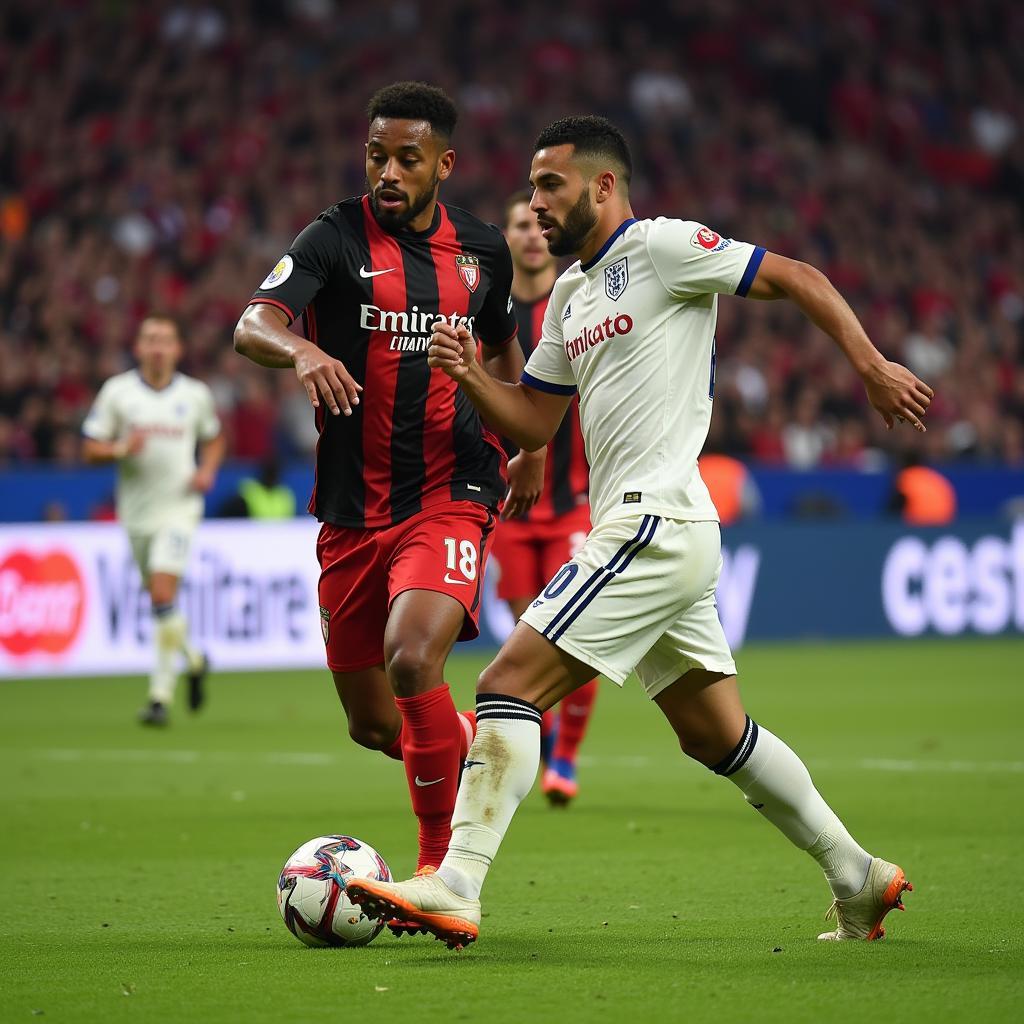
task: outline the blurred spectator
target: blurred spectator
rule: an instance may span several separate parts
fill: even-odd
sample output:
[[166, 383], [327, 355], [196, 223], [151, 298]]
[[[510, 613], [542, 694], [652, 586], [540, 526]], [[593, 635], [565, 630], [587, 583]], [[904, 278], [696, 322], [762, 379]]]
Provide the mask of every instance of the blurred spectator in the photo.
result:
[[[504, 196], [524, 180], [536, 131], [555, 117], [586, 110], [620, 122], [633, 144], [636, 169], [632, 193], [638, 215], [687, 217], [822, 267], [842, 290], [885, 355], [905, 360], [937, 390], [926, 436], [909, 442], [883, 428], [830, 342], [782, 304], [723, 300], [718, 331], [720, 388], [712, 431], [730, 453], [798, 466], [861, 465], [913, 449], [930, 460], [1021, 461], [1024, 373], [1024, 7], [1009, 0], [938, 4], [863, 0], [824, 12], [813, 0], [770, 0], [753, 7], [714, 0], [624, 7], [618, 0], [579, 0], [557, 7], [531, 0], [514, 5], [408, 0], [383, 8], [372, 25], [356, 0], [284, 0], [273, 8], [273, 32], [266, 32], [267, 6], [249, 1], [158, 0], [146, 5], [53, 0], [43, 16], [31, 0], [8, 0], [0, 13], [0, 464], [74, 460], [73, 434], [98, 383], [121, 369], [142, 311], [155, 305], [175, 312], [190, 329], [189, 372], [211, 380], [237, 456], [305, 455], [315, 440], [302, 395], [247, 371], [231, 350], [231, 328], [248, 298], [298, 230], [320, 210], [363, 188], [363, 104], [376, 87], [398, 78], [421, 77], [446, 87], [461, 104], [457, 170], [443, 190], [445, 200], [498, 221]], [[441, 60], [454, 38], [461, 44], [457, 66]]]

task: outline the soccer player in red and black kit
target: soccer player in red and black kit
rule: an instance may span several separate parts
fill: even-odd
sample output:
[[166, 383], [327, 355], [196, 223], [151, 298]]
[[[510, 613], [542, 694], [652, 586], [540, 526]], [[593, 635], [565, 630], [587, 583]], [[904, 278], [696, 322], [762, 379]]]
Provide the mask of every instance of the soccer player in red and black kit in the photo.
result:
[[[439, 186], [452, 172], [456, 155], [449, 144], [457, 115], [451, 100], [434, 86], [407, 82], [386, 86], [370, 100], [366, 151], [367, 195], [337, 203], [305, 228], [257, 290], [235, 329], [235, 349], [265, 367], [292, 367], [307, 390], [320, 432], [310, 512], [323, 523], [316, 548], [321, 567], [319, 601], [328, 662], [355, 742], [404, 761], [414, 811], [419, 819], [419, 869], [433, 870], [447, 850], [460, 765], [474, 732], [473, 715], [457, 713], [442, 673], [453, 643], [477, 636], [481, 583], [498, 506], [505, 492], [503, 448], [450, 378], [427, 366], [427, 346], [437, 318], [469, 328], [483, 343], [485, 368], [505, 380], [517, 380], [524, 364], [510, 298], [512, 268], [507, 246], [499, 229], [437, 199]], [[509, 501], [529, 504], [511, 479]], [[305, 338], [287, 329], [301, 313]]]
[[[589, 473], [579, 421], [578, 404], [575, 399], [547, 450], [541, 497], [530, 510], [507, 501], [495, 533], [493, 555], [501, 570], [496, 591], [518, 619], [559, 569], [579, 551], [591, 527], [588, 493]], [[535, 214], [530, 208], [531, 193], [525, 190], [510, 197], [505, 206], [505, 234], [513, 264], [512, 297], [520, 345], [527, 360], [540, 336], [548, 300], [557, 275], [556, 261], [549, 251]], [[566, 697], [557, 708], [546, 712], [542, 721], [542, 748], [546, 765], [542, 781], [543, 791], [553, 806], [564, 806], [577, 795], [576, 758], [589, 721], [599, 684], [595, 678]], [[513, 456], [517, 449], [506, 440], [506, 451]]]

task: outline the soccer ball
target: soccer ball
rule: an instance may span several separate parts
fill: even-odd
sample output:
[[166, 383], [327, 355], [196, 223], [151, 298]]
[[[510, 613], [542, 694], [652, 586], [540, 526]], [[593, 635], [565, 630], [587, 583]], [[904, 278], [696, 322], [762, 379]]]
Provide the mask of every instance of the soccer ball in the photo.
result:
[[303, 844], [288, 858], [280, 875], [277, 890], [278, 908], [287, 927], [301, 942], [312, 947], [365, 945], [373, 940], [383, 927], [383, 922], [370, 919], [345, 895], [345, 883], [349, 877], [362, 877], [391, 882], [391, 873], [383, 858], [368, 844], [349, 836], [332, 835], [315, 838]]

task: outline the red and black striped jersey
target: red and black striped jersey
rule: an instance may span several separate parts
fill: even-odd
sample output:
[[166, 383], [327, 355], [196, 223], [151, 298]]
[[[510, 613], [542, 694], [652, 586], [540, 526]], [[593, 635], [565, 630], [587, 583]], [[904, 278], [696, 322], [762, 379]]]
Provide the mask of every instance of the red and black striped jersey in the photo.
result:
[[333, 416], [321, 405], [317, 412], [316, 480], [308, 510], [320, 520], [341, 526], [371, 528], [396, 524], [430, 506], [447, 500], [470, 500], [494, 509], [503, 496], [505, 455], [499, 440], [484, 426], [470, 401], [445, 373], [428, 368], [427, 351], [432, 324], [441, 316], [453, 324], [463, 323], [485, 345], [500, 348], [516, 335], [510, 292], [513, 265], [502, 232], [457, 208], [438, 203], [432, 225], [424, 232], [387, 233], [376, 221], [367, 196], [345, 200], [324, 212], [302, 231], [250, 301], [275, 305], [294, 320], [301, 312], [308, 338], [342, 363], [364, 390], [351, 416]]
[[[545, 468], [545, 484], [541, 497], [524, 519], [530, 522], [548, 522], [588, 502], [589, 470], [579, 416], [578, 395], [573, 400], [554, 437], [549, 443]], [[518, 326], [518, 337], [527, 362], [540, 336], [549, 295], [532, 302], [524, 302], [512, 297], [513, 309]], [[515, 454], [517, 448], [506, 440], [506, 451], [510, 456]]]

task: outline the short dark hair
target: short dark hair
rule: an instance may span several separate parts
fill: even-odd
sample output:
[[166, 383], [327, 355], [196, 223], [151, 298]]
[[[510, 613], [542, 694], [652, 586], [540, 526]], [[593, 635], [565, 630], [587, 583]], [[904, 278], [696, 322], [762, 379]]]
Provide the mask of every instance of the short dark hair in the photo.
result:
[[504, 224], [507, 228], [512, 211], [514, 207], [522, 203], [530, 204], [532, 197], [532, 192], [528, 189], [521, 189], [510, 195], [506, 200], [504, 206]]
[[136, 336], [141, 330], [142, 324], [147, 321], [153, 321], [170, 324], [174, 329], [179, 341], [184, 341], [184, 332], [181, 320], [175, 315], [169, 312], [162, 310], [153, 310], [146, 313], [139, 321], [136, 330]]
[[371, 98], [367, 107], [367, 115], [371, 122], [377, 118], [394, 118], [425, 121], [429, 123], [434, 134], [446, 140], [451, 139], [458, 117], [454, 103], [442, 89], [423, 82], [407, 81], [390, 84], [380, 89]]
[[603, 117], [591, 115], [580, 115], [564, 118], [554, 122], [543, 129], [537, 138], [534, 151], [549, 147], [568, 144], [574, 146], [574, 154], [610, 159], [620, 165], [624, 182], [628, 186], [632, 173], [632, 160], [624, 134], [611, 122]]

